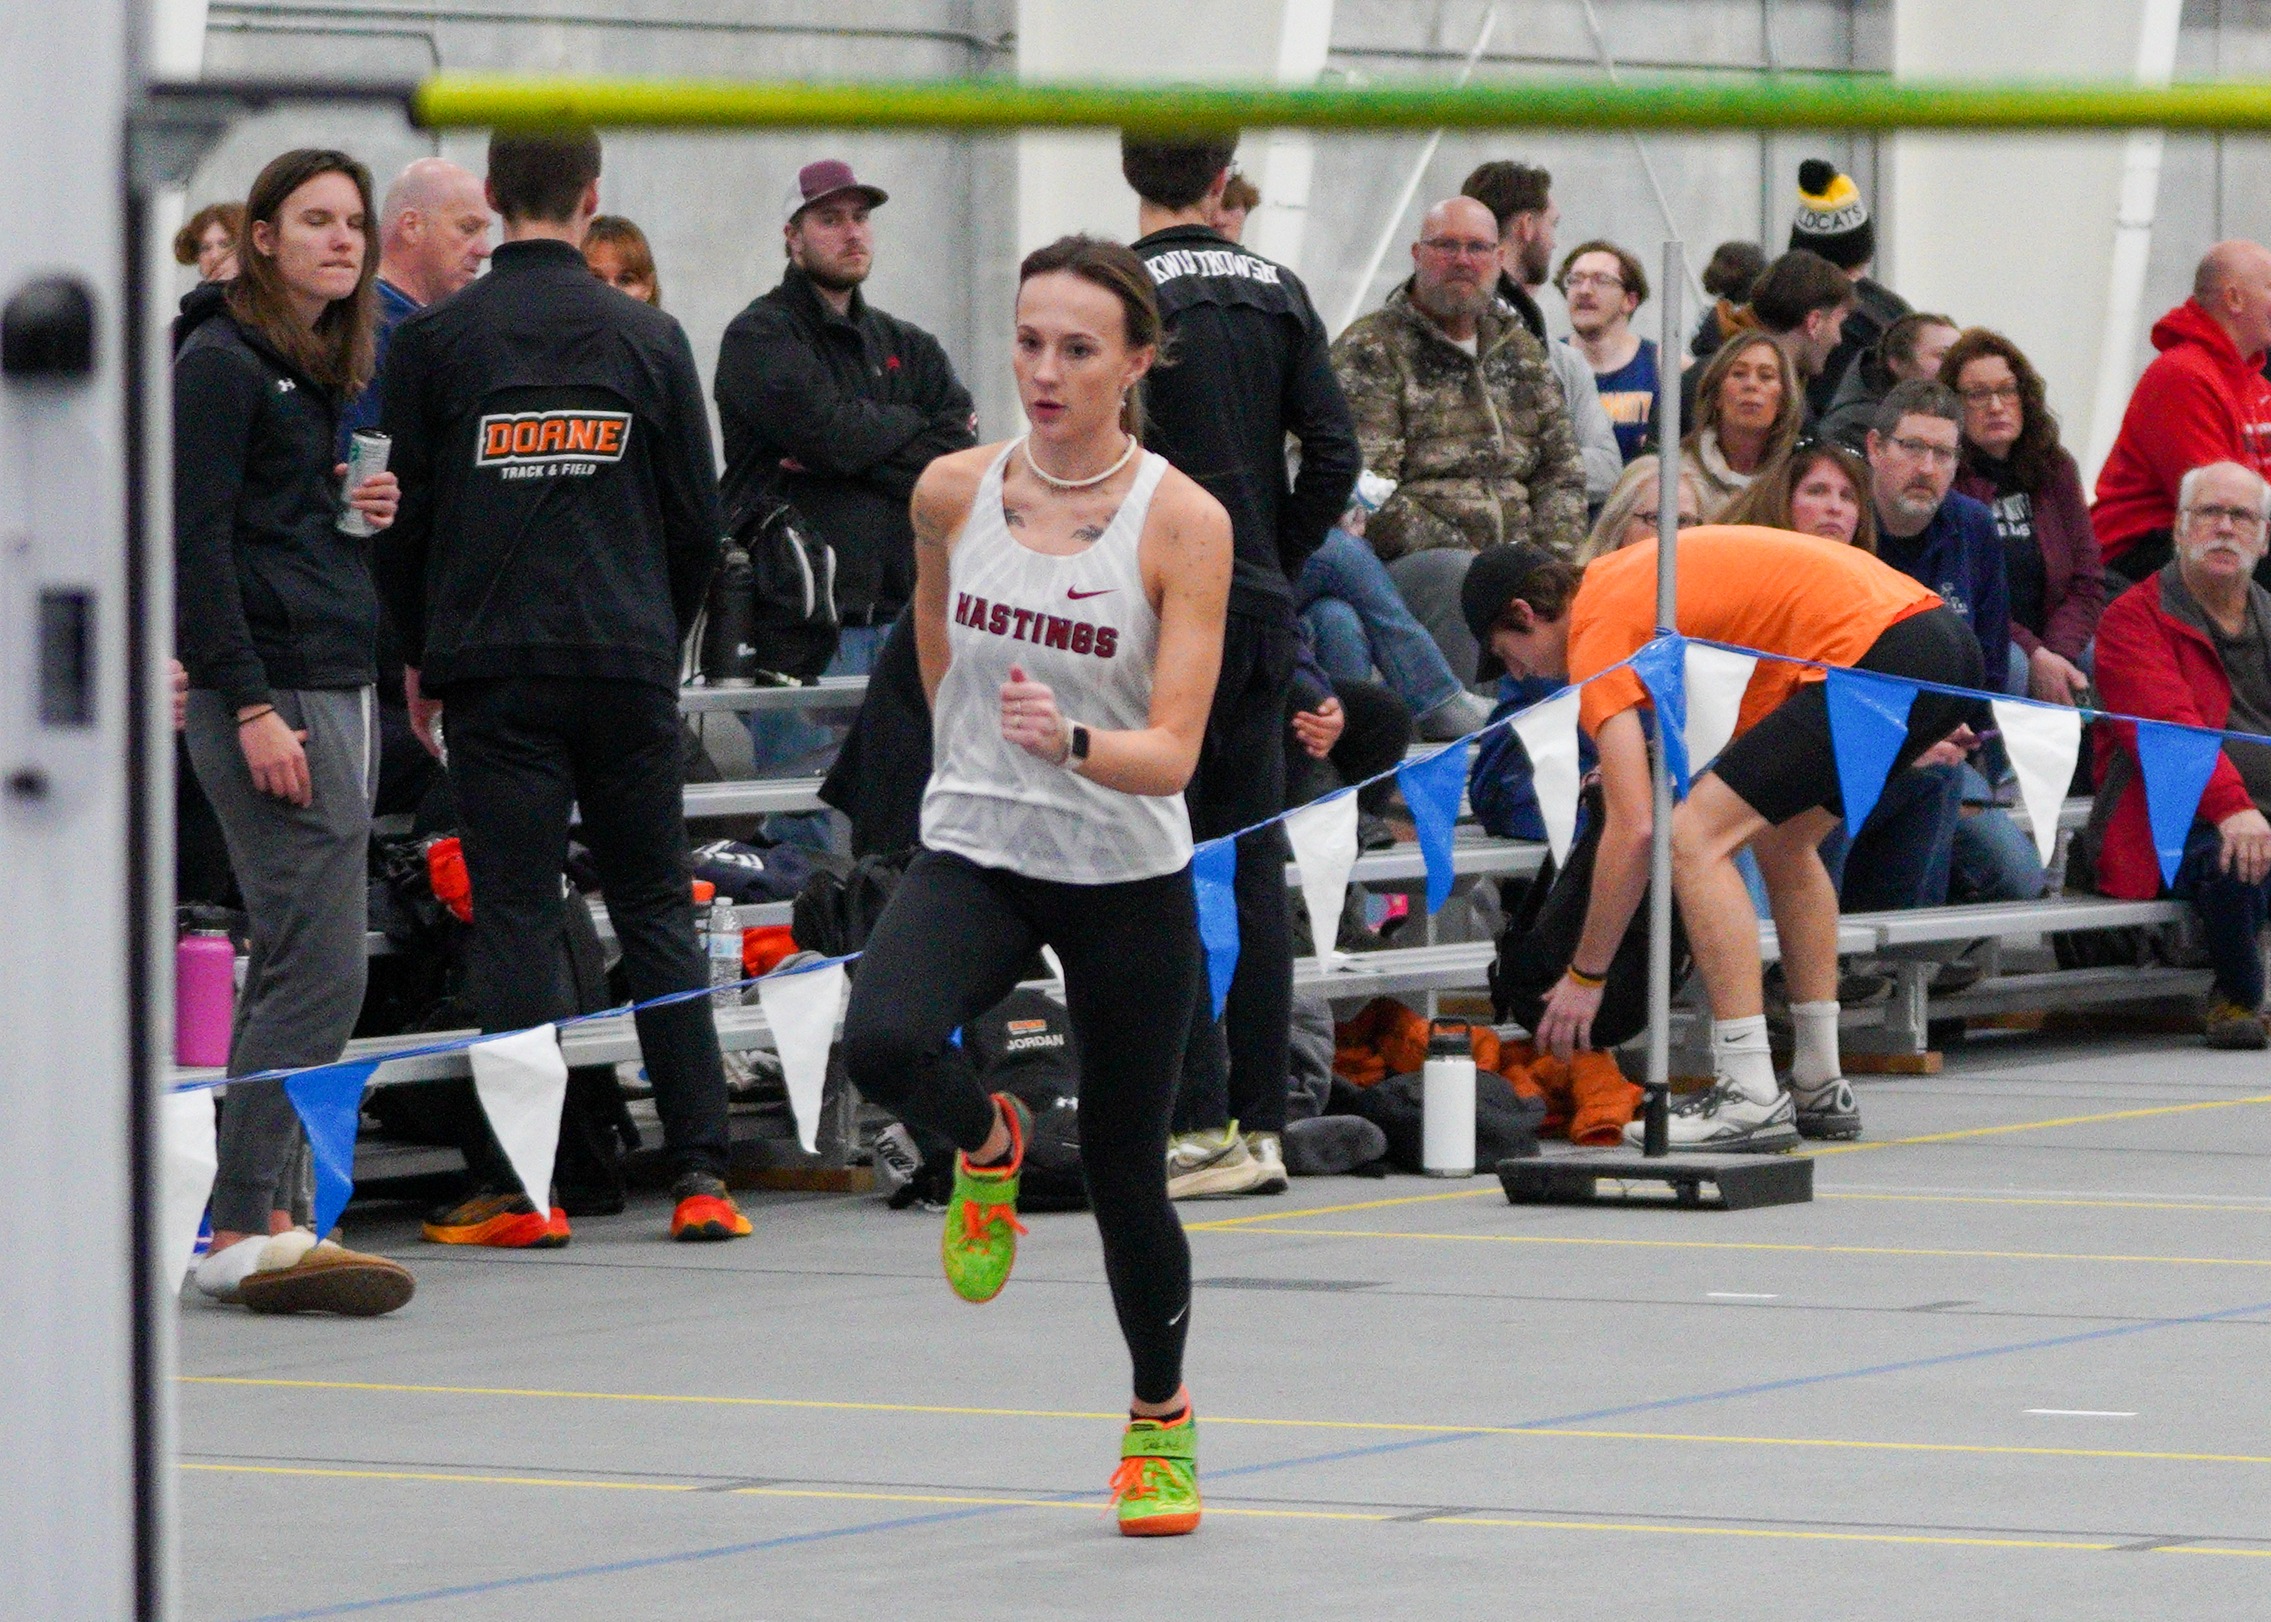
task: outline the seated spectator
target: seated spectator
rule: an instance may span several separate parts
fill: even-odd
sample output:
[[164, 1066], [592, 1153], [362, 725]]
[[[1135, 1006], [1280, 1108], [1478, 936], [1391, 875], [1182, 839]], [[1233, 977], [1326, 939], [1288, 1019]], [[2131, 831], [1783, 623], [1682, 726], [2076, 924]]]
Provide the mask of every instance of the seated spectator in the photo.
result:
[[662, 308], [656, 260], [645, 233], [636, 223], [622, 216], [600, 215], [594, 219], [582, 249], [587, 264], [600, 280], [655, 308]]
[[1596, 240], [1580, 245], [1565, 259], [1555, 282], [1566, 302], [1573, 334], [1570, 342], [1587, 363], [1623, 461], [1629, 463], [1654, 443], [1654, 417], [1661, 384], [1656, 344], [1632, 331], [1632, 317], [1650, 295], [1645, 270], [1634, 255], [1610, 242]]
[[1448, 741], [1474, 732], [1488, 720], [1488, 706], [1465, 689], [1428, 630], [1411, 614], [1385, 567], [1362, 539], [1367, 520], [1362, 508], [1355, 505], [1305, 563], [1294, 585], [1296, 603], [1314, 658], [1334, 686], [1372, 682], [1374, 671], [1415, 720], [1420, 737], [1433, 741]]
[[2010, 615], [2009, 689], [2048, 702], [2079, 704], [2089, 691], [2088, 652], [2106, 599], [2103, 572], [2075, 460], [2060, 444], [2057, 420], [2046, 406], [2042, 379], [2015, 344], [1991, 330], [1972, 329], [1963, 334], [1941, 360], [1940, 381], [1955, 390], [1964, 408], [1962, 464], [1954, 490], [1989, 505], [2004, 544]]
[[2225, 459], [2271, 474], [2271, 382], [2263, 374], [2267, 346], [2271, 346], [2271, 251], [2250, 241], [2226, 241], [2212, 248], [2197, 267], [2192, 296], [2155, 323], [2150, 337], [2159, 355], [2145, 370], [2132, 394], [2116, 440], [2098, 475], [2091, 521], [2106, 566], [2132, 583], [2148, 578], [2169, 561], [2181, 478], [2194, 468]]
[[[2097, 677], [2108, 709], [2176, 724], [2271, 734], [2271, 595], [2249, 578], [2265, 554], [2271, 491], [2257, 471], [2222, 461], [2189, 472], [2180, 480], [2172, 561], [2107, 607], [2098, 630]], [[2271, 898], [2271, 747], [2233, 739], [2223, 745], [2194, 816], [2172, 893], [2190, 902], [2200, 917], [2215, 978], [2206, 1017], [2206, 1043], [2215, 1048], [2263, 1049], [2268, 1041], [2262, 1011], [2265, 988], [2260, 938]], [[2132, 900], [2163, 894], [2132, 725], [2113, 721], [2094, 732], [2097, 801], [2084, 842], [2099, 891]]]
[[1354, 322], [1332, 346], [1334, 367], [1356, 424], [1366, 468], [1397, 483], [1394, 492], [1367, 524], [1366, 541], [1383, 561], [1413, 614], [1433, 635], [1454, 672], [1472, 667], [1476, 651], [1458, 606], [1461, 581], [1475, 550], [1502, 542], [1527, 541], [1567, 558], [1585, 532], [1584, 476], [1573, 432], [1543, 346], [1495, 296], [1500, 236], [1491, 210], [1473, 199], [1457, 197], [1429, 209], [1413, 247], [1414, 275], [1389, 295], [1385, 307]]
[[1578, 443], [1589, 511], [1605, 501], [1626, 460], [1598, 394], [1591, 370], [1574, 351], [1550, 339], [1535, 290], [1545, 285], [1551, 270], [1559, 213], [1550, 196], [1551, 176], [1545, 169], [1504, 161], [1485, 163], [1468, 176], [1461, 192], [1492, 210], [1500, 233], [1501, 270], [1497, 284], [1497, 295], [1513, 308], [1533, 337], [1544, 347]]
[[238, 275], [238, 245], [243, 229], [244, 213], [243, 204], [231, 201], [211, 203], [197, 210], [173, 237], [173, 255], [178, 265], [196, 268], [200, 283], [231, 281]]
[[1841, 445], [1820, 439], [1802, 439], [1783, 457], [1762, 471], [1721, 514], [1720, 522], [1783, 529], [1817, 536], [1875, 554], [1877, 549], [1871, 475], [1865, 462]]
[[[1656, 461], [1651, 457], [1644, 466], [1637, 465], [1620, 481], [1580, 551], [1580, 563], [1657, 537], [1661, 502], [1661, 481]], [[1682, 461], [1677, 520], [1682, 529], [1704, 522], [1702, 489], [1690, 465]]]
[[1252, 210], [1259, 206], [1262, 197], [1254, 183], [1241, 173], [1233, 171], [1226, 181], [1219, 199], [1214, 206], [1210, 223], [1217, 233], [1234, 244], [1242, 242], [1243, 229]]
[[1900, 381], [1938, 377], [1942, 357], [1960, 334], [1952, 319], [1937, 314], [1912, 313], [1896, 319], [1878, 342], [1860, 353], [1846, 371], [1833, 402], [1818, 424], [1818, 432], [1858, 450], [1863, 448], [1870, 422], [1885, 394]]
[[[1290, 809], [1391, 770], [1402, 761], [1413, 735], [1411, 712], [1385, 685], [1369, 681], [1344, 682], [1330, 678], [1305, 647], [1298, 658], [1287, 700], [1288, 737], [1286, 807]], [[1375, 819], [1396, 789], [1393, 780], [1373, 784], [1359, 794], [1360, 811]], [[1374, 822], [1375, 841], [1392, 843], [1393, 835]]]
[[[1692, 468], [1702, 493], [1704, 522], [1715, 522], [1756, 473], [1782, 455], [1799, 436], [1803, 422], [1803, 393], [1786, 351], [1767, 334], [1752, 331], [1726, 342], [1701, 370], [1690, 430], [1683, 440], [1683, 467]], [[1628, 470], [1628, 477], [1656, 464], [1654, 456], [1642, 456]]]
[[[1844, 324], [1856, 301], [1854, 285], [1845, 273], [1818, 255], [1799, 248], [1778, 258], [1761, 273], [1751, 290], [1748, 325], [1765, 334], [1784, 352], [1800, 385], [1810, 391], [1841, 342]], [[1701, 398], [1701, 381], [1691, 373], [1683, 377], [1683, 398], [1691, 402]], [[1812, 423], [1815, 414], [1810, 395], [1799, 402], [1801, 426]], [[1696, 412], [1687, 409], [1682, 420], [1694, 421]]]
[[1853, 303], [1835, 345], [1809, 373], [1809, 419], [1826, 414], [1858, 356], [1874, 345], [1896, 320], [1910, 312], [1907, 302], [1869, 277], [1876, 246], [1873, 222], [1855, 183], [1825, 160], [1813, 159], [1801, 163], [1798, 175], [1800, 197], [1787, 248], [1814, 253], [1834, 266], [1851, 283]]
[[1716, 301], [1703, 313], [1689, 347], [1691, 356], [1697, 361], [1709, 360], [1730, 337], [1752, 324], [1745, 310], [1754, 284], [1768, 263], [1762, 249], [1754, 242], [1731, 240], [1717, 245], [1700, 278], [1704, 291]]

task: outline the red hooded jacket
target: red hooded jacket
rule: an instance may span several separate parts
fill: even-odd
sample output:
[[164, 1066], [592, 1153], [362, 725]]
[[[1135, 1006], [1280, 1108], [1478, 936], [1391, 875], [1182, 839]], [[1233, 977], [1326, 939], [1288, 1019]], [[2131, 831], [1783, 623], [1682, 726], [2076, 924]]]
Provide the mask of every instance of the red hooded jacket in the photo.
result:
[[[2162, 603], [2162, 586], [2172, 564], [2123, 593], [2105, 611], [2098, 628], [2095, 676], [2106, 709], [2148, 719], [2220, 729], [2228, 720], [2233, 690], [2215, 645], [2204, 632], [2169, 611]], [[2163, 890], [2136, 754], [2136, 726], [2108, 720], [2095, 727], [2093, 750], [2094, 776], [2102, 801], [2110, 783], [2117, 795], [2096, 862], [2100, 892], [2125, 899], [2152, 899]], [[2255, 804], [2240, 773], [2227, 754], [2220, 752], [2196, 812], [2196, 820], [2216, 823]]]
[[2262, 374], [2263, 352], [2241, 357], [2224, 329], [2195, 300], [2187, 299], [2154, 325], [2150, 338], [2160, 353], [2143, 373], [2128, 403], [2116, 442], [2099, 475], [2090, 518], [2104, 559], [2119, 558], [2144, 533], [2173, 528], [2179, 481], [2189, 470], [2215, 461], [2234, 460], [2271, 478], [2271, 383]]

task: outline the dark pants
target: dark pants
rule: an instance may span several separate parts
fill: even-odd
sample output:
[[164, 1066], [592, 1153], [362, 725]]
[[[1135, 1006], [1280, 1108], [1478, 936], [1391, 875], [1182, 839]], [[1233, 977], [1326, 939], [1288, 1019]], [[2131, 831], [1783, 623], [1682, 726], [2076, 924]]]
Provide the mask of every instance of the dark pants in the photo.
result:
[[1080, 1059], [1079, 1130], [1083, 1171], [1100, 1234], [1112, 1299], [1134, 1363], [1134, 1394], [1145, 1402], [1165, 1402], [1179, 1389], [1190, 1293], [1188, 1245], [1166, 1190], [1166, 1151], [1175, 1059], [1184, 1041], [1183, 1018], [1204, 978], [1189, 870], [1151, 879], [1110, 885], [1065, 885], [978, 866], [957, 855], [925, 850], [909, 867], [868, 940], [853, 980], [842, 1043], [847, 1072], [859, 1091], [970, 1152], [983, 1147], [996, 1115], [970, 1065], [944, 1062], [950, 1034], [1002, 1001], [1041, 944], [1052, 947], [1062, 962], [1072, 1037]]
[[[571, 809], [581, 810], [580, 838], [593, 853], [634, 1001], [707, 985], [707, 963], [696, 943], [684, 822], [678, 711], [670, 690], [629, 681], [530, 677], [454, 683], [444, 695], [449, 775], [460, 813], [474, 914], [468, 963], [471, 992], [485, 1031], [509, 1031], [558, 1018], [562, 1002], [559, 949], [564, 865]], [[710, 1001], [698, 998], [637, 1014], [639, 1040], [673, 1169], [725, 1173], [728, 1157], [727, 1100]]]
[[[1176, 1131], [1219, 1130], [1235, 1117], [1244, 1130], [1282, 1132], [1286, 1119], [1292, 986], [1290, 896], [1284, 873], [1289, 851], [1281, 829], [1273, 825], [1238, 840], [1234, 890], [1241, 950], [1221, 1023], [1214, 1020], [1210, 990], [1203, 974], [1197, 986], [1175, 1108]], [[1289, 613], [1277, 619], [1233, 613], [1226, 623], [1221, 673], [1196, 771], [1185, 795], [1194, 839], [1203, 842], [1276, 817], [1286, 806], [1286, 697], [1294, 666], [1297, 634]]]
[[2172, 894], [2191, 903], [2201, 922], [2217, 994], [2246, 1009], [2260, 1009], [2265, 995], [2265, 972], [2258, 938], [2271, 912], [2271, 880], [2250, 885], [2220, 870], [2221, 836], [2213, 823], [2199, 822], [2190, 830]]
[[[1323, 762], [1312, 758], [1290, 735], [1285, 745], [1288, 783], [1287, 808], [1306, 804], [1349, 783], [1361, 782], [1401, 763], [1414, 731], [1411, 709], [1385, 683], [1334, 680], [1333, 688], [1346, 716], [1343, 732]], [[1395, 790], [1392, 779], [1361, 791], [1360, 807], [1377, 815]]]

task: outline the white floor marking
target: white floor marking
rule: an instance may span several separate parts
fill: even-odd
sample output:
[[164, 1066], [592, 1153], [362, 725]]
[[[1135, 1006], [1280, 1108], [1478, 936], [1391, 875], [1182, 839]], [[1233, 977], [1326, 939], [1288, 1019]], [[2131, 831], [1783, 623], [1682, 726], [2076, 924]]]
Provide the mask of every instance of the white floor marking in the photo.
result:
[[1708, 1293], [1708, 1298], [1713, 1299], [1738, 1300], [1772, 1300], [1781, 1298], [1777, 1294], [1742, 1292], [1713, 1291]]
[[2076, 1410], [2035, 1408], [2024, 1411], [2030, 1415], [2060, 1417], [2138, 1417], [2138, 1413], [2134, 1411]]

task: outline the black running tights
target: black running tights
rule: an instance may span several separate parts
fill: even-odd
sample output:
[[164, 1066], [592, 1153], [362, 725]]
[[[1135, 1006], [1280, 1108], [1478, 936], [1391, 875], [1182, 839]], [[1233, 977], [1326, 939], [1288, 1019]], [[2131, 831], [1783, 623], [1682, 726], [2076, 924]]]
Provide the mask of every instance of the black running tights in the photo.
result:
[[843, 1041], [846, 1068], [861, 1093], [974, 1153], [990, 1133], [995, 1111], [968, 1065], [940, 1063], [951, 1033], [1003, 1000], [1041, 944], [1052, 947], [1063, 964], [1071, 1029], [1080, 1065], [1079, 1118], [1083, 1169], [1101, 1238], [1112, 1300], [1133, 1360], [1136, 1399], [1164, 1403], [1179, 1389], [1190, 1302], [1189, 1248], [1166, 1189], [1165, 1151], [1186, 1026], [1202, 970], [1192, 886], [1187, 870], [1148, 880], [1093, 886], [1055, 883], [979, 866], [956, 855], [926, 850], [910, 865], [856, 964]]

